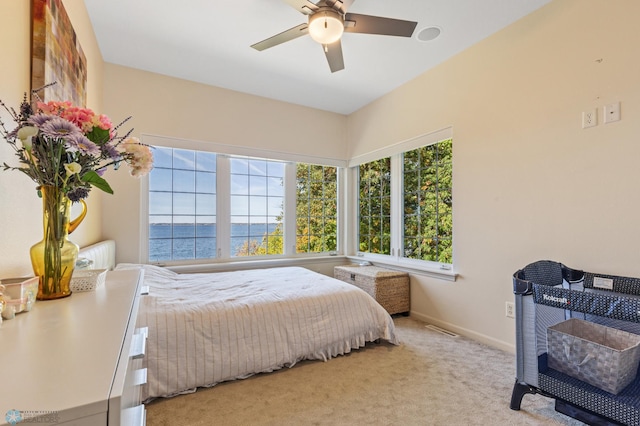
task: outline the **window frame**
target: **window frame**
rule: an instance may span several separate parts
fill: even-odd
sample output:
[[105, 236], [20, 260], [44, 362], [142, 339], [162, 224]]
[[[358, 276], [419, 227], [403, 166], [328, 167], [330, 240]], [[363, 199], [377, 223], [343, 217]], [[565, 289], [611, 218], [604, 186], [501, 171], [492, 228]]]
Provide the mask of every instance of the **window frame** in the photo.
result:
[[[455, 259], [455, 249], [451, 264], [404, 257], [402, 252], [403, 238], [403, 172], [403, 153], [453, 138], [453, 132], [451, 126], [441, 130], [421, 135], [411, 139], [356, 157], [349, 161], [349, 172], [351, 179], [349, 190], [354, 201], [351, 204], [349, 219], [350, 220], [349, 253], [356, 253], [347, 256], [358, 263], [369, 262], [380, 264], [451, 281], [455, 281], [457, 275], [454, 271]], [[359, 225], [359, 207], [358, 203], [359, 191], [358, 168], [362, 164], [381, 159], [387, 157], [391, 158], [391, 251], [390, 255], [363, 252], [359, 251], [358, 229]]]
[[[344, 211], [342, 201], [344, 171], [348, 162], [342, 160], [266, 150], [183, 139], [163, 137], [152, 135], [142, 135], [143, 142], [152, 146], [208, 152], [215, 153], [222, 161], [218, 160], [216, 173], [218, 182], [217, 199], [217, 252], [215, 258], [178, 260], [149, 261], [149, 176], [142, 177], [140, 188], [140, 242], [139, 259], [144, 263], [172, 266], [212, 264], [260, 261], [261, 262], [280, 262], [287, 259], [301, 258], [305, 259], [340, 255], [344, 255], [343, 221]], [[284, 245], [284, 253], [261, 256], [231, 256], [230, 232], [231, 226], [229, 203], [219, 201], [224, 197], [228, 197], [230, 192], [230, 162], [228, 158], [239, 156], [285, 162], [285, 181], [283, 211], [284, 217], [294, 218], [285, 222]], [[296, 252], [296, 163], [319, 164], [325, 166], [337, 167], [338, 203], [337, 222], [337, 250], [333, 252]]]

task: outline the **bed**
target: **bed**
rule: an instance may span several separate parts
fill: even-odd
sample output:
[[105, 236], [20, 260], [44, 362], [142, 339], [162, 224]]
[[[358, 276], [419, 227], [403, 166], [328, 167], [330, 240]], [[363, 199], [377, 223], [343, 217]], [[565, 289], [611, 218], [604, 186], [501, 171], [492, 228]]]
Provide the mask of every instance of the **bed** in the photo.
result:
[[201, 387], [209, 387], [224, 381], [245, 378], [255, 374], [292, 366], [302, 360], [327, 360], [381, 339], [398, 345], [392, 318], [374, 299], [361, 289], [333, 278], [299, 267], [283, 267], [229, 272], [181, 274], [154, 265], [118, 264], [115, 269], [140, 268], [144, 270], [144, 285], [149, 287], [149, 294], [141, 298], [137, 327], [148, 327], [147, 351], [142, 363], [147, 369], [147, 383], [142, 390], [143, 401], [192, 392]]

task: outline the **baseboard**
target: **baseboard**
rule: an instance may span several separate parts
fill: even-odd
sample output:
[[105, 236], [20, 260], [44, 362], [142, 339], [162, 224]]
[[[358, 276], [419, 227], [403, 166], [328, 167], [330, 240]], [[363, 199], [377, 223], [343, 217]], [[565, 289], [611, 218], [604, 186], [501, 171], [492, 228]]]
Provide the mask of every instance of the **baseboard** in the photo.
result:
[[437, 319], [412, 310], [409, 315], [414, 318], [450, 331], [477, 341], [492, 347], [494, 347], [507, 352], [515, 354], [516, 350], [514, 345], [468, 329], [443, 321]]

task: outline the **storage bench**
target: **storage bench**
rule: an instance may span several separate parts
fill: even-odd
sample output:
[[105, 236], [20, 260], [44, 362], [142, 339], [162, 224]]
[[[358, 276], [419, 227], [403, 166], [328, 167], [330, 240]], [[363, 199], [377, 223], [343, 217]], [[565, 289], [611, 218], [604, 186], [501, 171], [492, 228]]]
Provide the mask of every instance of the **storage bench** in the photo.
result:
[[410, 308], [410, 299], [409, 274], [405, 272], [394, 271], [374, 266], [336, 266], [334, 269], [334, 277], [340, 280], [354, 285], [365, 291], [375, 299], [390, 314], [402, 313], [408, 315]]

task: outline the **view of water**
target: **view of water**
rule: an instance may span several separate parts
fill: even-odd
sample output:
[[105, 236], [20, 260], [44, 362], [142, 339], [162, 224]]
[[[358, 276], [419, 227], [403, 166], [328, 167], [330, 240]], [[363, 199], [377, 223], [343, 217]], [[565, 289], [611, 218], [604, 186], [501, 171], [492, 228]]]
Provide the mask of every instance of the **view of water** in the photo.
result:
[[[149, 261], [180, 260], [214, 258], [217, 247], [216, 240], [216, 224], [199, 224], [195, 225], [187, 224], [150, 224], [149, 231]], [[231, 255], [236, 255], [246, 241], [255, 241], [260, 244], [264, 235], [273, 232], [278, 224], [272, 223], [262, 223], [258, 224], [231, 224]]]

